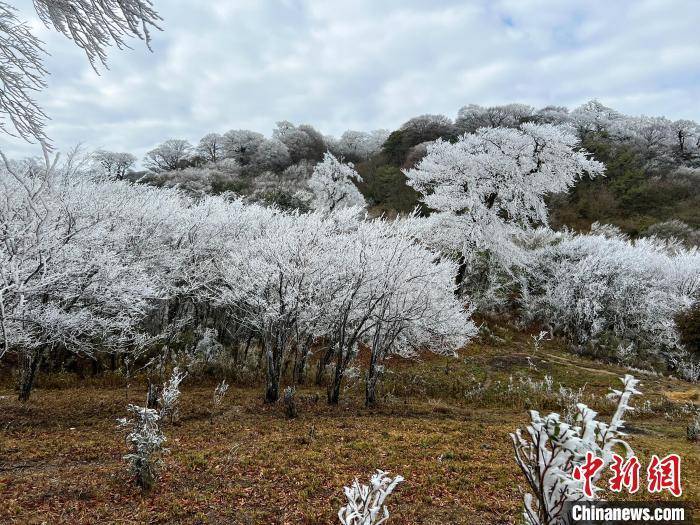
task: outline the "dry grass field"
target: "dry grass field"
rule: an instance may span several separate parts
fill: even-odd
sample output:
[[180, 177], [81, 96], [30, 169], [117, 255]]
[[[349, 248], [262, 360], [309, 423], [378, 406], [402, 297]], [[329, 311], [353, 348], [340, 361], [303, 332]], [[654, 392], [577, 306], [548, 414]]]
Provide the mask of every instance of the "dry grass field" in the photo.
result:
[[[562, 410], [556, 391], [560, 384], [583, 391], [583, 400], [609, 416], [611, 406], [603, 396], [625, 370], [572, 356], [553, 340], [534, 353], [527, 335], [496, 328], [494, 342], [471, 345], [458, 359], [428, 358], [419, 362], [393, 361], [385, 378], [380, 408], [369, 410], [362, 406], [362, 384], [349, 384], [339, 407], [327, 407], [322, 389], [300, 388], [297, 393], [300, 413], [297, 419], [287, 420], [281, 406], [267, 406], [261, 400], [261, 388], [232, 386], [218, 413], [211, 415], [211, 397], [215, 382], [188, 380], [184, 386], [180, 422], [164, 426], [169, 452], [164, 455], [160, 483], [148, 494], [132, 485], [122, 457], [127, 451], [123, 432], [116, 427], [116, 418], [126, 415], [127, 391], [113, 380], [61, 381], [43, 377], [31, 401], [24, 406], [16, 401], [9, 379], [0, 392], [0, 524], [194, 523], [233, 524], [337, 524], [336, 512], [343, 502], [342, 487], [357, 477], [365, 481], [376, 467], [407, 478], [387, 501], [395, 524], [519, 524], [523, 478], [515, 465], [508, 433], [527, 422], [526, 409]], [[700, 513], [700, 447], [687, 441], [685, 432], [690, 404], [698, 405], [698, 389], [676, 380], [640, 373], [644, 395], [632, 404], [650, 403], [629, 417], [629, 440], [645, 466], [649, 454], [679, 453], [683, 459], [684, 498]], [[128, 401], [143, 405], [143, 381], [129, 390]], [[536, 387], [547, 374], [553, 378], [552, 393]]]

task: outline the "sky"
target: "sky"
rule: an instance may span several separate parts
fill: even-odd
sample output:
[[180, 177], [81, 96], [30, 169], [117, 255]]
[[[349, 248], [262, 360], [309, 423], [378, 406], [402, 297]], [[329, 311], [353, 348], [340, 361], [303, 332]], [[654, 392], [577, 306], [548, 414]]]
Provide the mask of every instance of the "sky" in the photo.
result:
[[[95, 75], [82, 51], [64, 37], [40, 25], [29, 0], [13, 0], [22, 17], [32, 23], [51, 55], [44, 60], [50, 75], [47, 88], [36, 97], [51, 119], [46, 131], [59, 150], [82, 142], [86, 148], [133, 152], [137, 157], [168, 138], [185, 138], [195, 143], [206, 133], [248, 128], [269, 135], [278, 120], [312, 124], [325, 134], [340, 135], [345, 130], [394, 129], [409, 118], [423, 114], [444, 114], [454, 119], [459, 108], [470, 103], [489, 105], [519, 102], [539, 107], [552, 104], [573, 107], [593, 98], [624, 113], [653, 115], [700, 120], [700, 0], [253, 0], [152, 0], [164, 20], [161, 31], [153, 34], [152, 53], [136, 39], [127, 50], [110, 49], [108, 68]], [[37, 146], [0, 135], [0, 148], [15, 156], [36, 154]]]

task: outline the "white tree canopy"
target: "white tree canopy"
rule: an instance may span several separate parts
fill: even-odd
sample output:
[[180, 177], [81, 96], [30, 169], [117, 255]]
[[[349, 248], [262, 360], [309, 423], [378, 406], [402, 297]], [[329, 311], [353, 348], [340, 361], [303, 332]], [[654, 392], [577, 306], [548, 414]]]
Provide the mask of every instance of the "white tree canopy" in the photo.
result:
[[340, 207], [366, 206], [366, 201], [352, 181], [362, 182], [360, 175], [356, 172], [351, 164], [343, 163], [330, 153], [325, 153], [322, 162], [317, 164], [309, 181], [309, 186], [315, 197], [313, 205], [316, 209], [331, 211]]
[[450, 249], [466, 254], [475, 249], [498, 250], [508, 244], [511, 233], [540, 224], [547, 224], [547, 210], [544, 200], [545, 194], [565, 191], [585, 174], [594, 177], [603, 173], [603, 164], [589, 158], [585, 151], [577, 150], [577, 138], [565, 128], [551, 125], [526, 123], [517, 128], [481, 128], [476, 133], [462, 135], [455, 144], [440, 140], [428, 145], [428, 153], [415, 168], [405, 171], [409, 185], [421, 193], [423, 202], [438, 213], [433, 218], [447, 228], [445, 241]]

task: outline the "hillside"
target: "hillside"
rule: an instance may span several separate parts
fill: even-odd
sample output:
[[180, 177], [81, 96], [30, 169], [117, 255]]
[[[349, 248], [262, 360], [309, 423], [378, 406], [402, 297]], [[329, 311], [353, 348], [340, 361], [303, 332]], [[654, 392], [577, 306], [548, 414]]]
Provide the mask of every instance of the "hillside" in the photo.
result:
[[[628, 117], [591, 102], [588, 111], [606, 114], [607, 122], [594, 129], [577, 128], [581, 146], [606, 166], [606, 177], [593, 180], [583, 178], [568, 193], [551, 195], [548, 200], [551, 217], [550, 224], [555, 228], [569, 227], [577, 231], [588, 231], [593, 222], [614, 224], [633, 236], [648, 233], [677, 236], [694, 244], [700, 241], [700, 180], [699, 161], [696, 153], [679, 153], [679, 146], [673, 143], [673, 123], [659, 116], [644, 126], [644, 118]], [[364, 181], [357, 185], [373, 207], [374, 213], [407, 213], [419, 205], [419, 194], [407, 185], [402, 170], [413, 167], [425, 154], [427, 144], [436, 139], [453, 141], [460, 132], [470, 132], [480, 125], [503, 125], [516, 126], [524, 122], [550, 121], [557, 124], [577, 125], [576, 112], [586, 113], [586, 106], [573, 112], [559, 107], [555, 118], [547, 108], [537, 111], [513, 104], [488, 108], [467, 105], [461, 110], [462, 118], [452, 122], [442, 116], [423, 116], [407, 121], [402, 128], [393, 132], [377, 153], [356, 166]], [[685, 223], [689, 228], [667, 225], [650, 229], [653, 225], [675, 220]], [[465, 108], [471, 108], [471, 121], [467, 119]], [[501, 120], [494, 122], [494, 115], [499, 115]]]

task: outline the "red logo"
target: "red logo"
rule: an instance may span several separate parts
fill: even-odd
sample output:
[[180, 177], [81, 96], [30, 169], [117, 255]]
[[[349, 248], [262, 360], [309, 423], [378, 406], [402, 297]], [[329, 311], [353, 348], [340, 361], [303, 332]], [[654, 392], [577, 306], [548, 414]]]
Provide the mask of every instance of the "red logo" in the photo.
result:
[[640, 482], [640, 474], [641, 464], [637, 458], [633, 456], [626, 461], [617, 454], [612, 454], [613, 462], [610, 467], [614, 474], [609, 481], [609, 487], [612, 492], [621, 492], [623, 487], [631, 494], [635, 493], [639, 490]]
[[579, 481], [583, 480], [584, 482], [583, 492], [587, 497], [592, 498], [594, 495], [592, 480], [604, 466], [604, 461], [589, 451], [586, 454], [586, 459], [583, 465], [574, 467], [573, 478]]
[[682, 492], [680, 477], [681, 463], [680, 455], [675, 454], [670, 454], [661, 460], [657, 455], [653, 455], [647, 469], [648, 481], [648, 490], [650, 493], [661, 492], [667, 489], [673, 496], [677, 497], [681, 496]]

